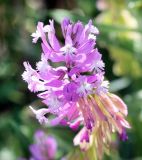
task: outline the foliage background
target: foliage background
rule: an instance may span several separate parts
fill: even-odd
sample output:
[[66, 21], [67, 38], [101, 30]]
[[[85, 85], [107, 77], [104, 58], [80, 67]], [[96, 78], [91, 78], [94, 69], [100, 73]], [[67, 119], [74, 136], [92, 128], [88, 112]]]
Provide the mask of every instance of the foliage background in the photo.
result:
[[[142, 160], [142, 0], [61, 0], [0, 0], [0, 82], [0, 160], [15, 160], [19, 157], [28, 157], [29, 155], [28, 145], [32, 143], [35, 130], [41, 128], [41, 127], [27, 107], [31, 104], [36, 105], [41, 105], [40, 101], [37, 99], [36, 95], [30, 93], [27, 89], [26, 84], [22, 81], [21, 76], [24, 69], [23, 66], [23, 61], [30, 61], [31, 64], [35, 65], [35, 62], [39, 59], [41, 51], [40, 46], [32, 44], [30, 34], [36, 30], [36, 25], [39, 20], [48, 23], [48, 20], [52, 18], [55, 20], [57, 33], [58, 37], [62, 40], [61, 34], [59, 28], [59, 24], [64, 17], [68, 17], [75, 21], [80, 20], [86, 23], [89, 19], [93, 20], [95, 25], [99, 28], [100, 32], [97, 43], [99, 49], [103, 56], [106, 66], [106, 77], [111, 83], [110, 87], [111, 91], [116, 93], [125, 101], [128, 106], [129, 114], [128, 119], [132, 126], [132, 130], [128, 130], [129, 140], [126, 142], [120, 142], [116, 136], [110, 156], [105, 155], [104, 159], [109, 160]], [[69, 129], [60, 127], [48, 128], [44, 127], [45, 131], [50, 134], [52, 134], [58, 139], [58, 148], [57, 159], [59, 159], [63, 156], [70, 153], [72, 158], [77, 160], [83, 156], [78, 150], [73, 148], [72, 139], [76, 133], [73, 132]]]

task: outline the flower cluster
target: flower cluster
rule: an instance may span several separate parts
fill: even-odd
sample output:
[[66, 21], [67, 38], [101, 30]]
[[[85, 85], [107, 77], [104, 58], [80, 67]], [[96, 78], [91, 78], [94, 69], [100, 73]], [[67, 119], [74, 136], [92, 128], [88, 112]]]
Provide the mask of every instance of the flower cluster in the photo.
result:
[[102, 56], [96, 47], [96, 37], [99, 33], [98, 29], [93, 25], [91, 19], [85, 26], [79, 21], [73, 24], [69, 19], [65, 18], [61, 24], [61, 28], [64, 39], [64, 44], [60, 43], [56, 37], [53, 20], [49, 20], [49, 25], [45, 25], [41, 22], [38, 23], [36, 32], [31, 35], [33, 38], [33, 43], [37, 43], [40, 38], [42, 50], [41, 60], [36, 65], [36, 69], [33, 69], [28, 62], [23, 62], [26, 70], [22, 75], [23, 79], [28, 83], [28, 87], [31, 92], [37, 92], [38, 97], [42, 99], [42, 102], [49, 107], [36, 110], [30, 106], [30, 107], [35, 114], [38, 121], [42, 124], [48, 123], [47, 113], [51, 113], [56, 116], [49, 123], [53, 125], [61, 124], [70, 126], [74, 131], [81, 125], [83, 127], [74, 140], [74, 145], [79, 145], [83, 150], [87, 150], [92, 145], [96, 147], [99, 156], [103, 155], [103, 150], [104, 146], [108, 148], [111, 138], [111, 134], [116, 131], [119, 133], [124, 141], [127, 137], [125, 132], [125, 128], [130, 128], [129, 123], [125, 120], [125, 116], [127, 116], [127, 107], [121, 99], [117, 96], [108, 92], [108, 81], [104, 81], [104, 63], [102, 60]]
[[[35, 132], [34, 139], [35, 143], [30, 145], [29, 148], [31, 155], [30, 160], [55, 160], [55, 156], [57, 151], [57, 143], [54, 137], [50, 136], [48, 136], [41, 130], [39, 130]], [[18, 160], [26, 160], [25, 158], [21, 158]]]

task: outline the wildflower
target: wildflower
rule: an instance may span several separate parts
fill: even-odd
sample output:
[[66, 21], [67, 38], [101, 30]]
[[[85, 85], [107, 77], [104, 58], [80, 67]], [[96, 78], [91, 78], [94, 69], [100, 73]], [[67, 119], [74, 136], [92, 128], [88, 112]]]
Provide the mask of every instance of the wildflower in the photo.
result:
[[[105, 73], [104, 68], [105, 66], [101, 55], [96, 47], [96, 37], [99, 33], [98, 29], [94, 27], [91, 20], [85, 26], [79, 21], [74, 24], [68, 19], [64, 19], [61, 25], [63, 36], [65, 40], [65, 44], [60, 44], [55, 34], [54, 23], [50, 20], [50, 24], [44, 27], [43, 23], [39, 22], [37, 28], [36, 35], [32, 35], [34, 44], [40, 37], [43, 52], [41, 59], [37, 64], [36, 70], [32, 69], [29, 63], [23, 62], [26, 70], [21, 77], [28, 83], [28, 88], [33, 92], [41, 92], [37, 94], [48, 107], [47, 109], [36, 110], [32, 109], [40, 123], [50, 122], [53, 125], [62, 124], [70, 126], [74, 130], [78, 129], [79, 126], [83, 126], [81, 130], [74, 139], [74, 145], [80, 145], [81, 149], [86, 150], [93, 146], [97, 153], [99, 159], [102, 159], [104, 148], [108, 148], [111, 141], [111, 133], [118, 132], [123, 141], [127, 138], [125, 129], [130, 127], [129, 123], [124, 119], [127, 115], [127, 107], [123, 101], [117, 96], [109, 92], [109, 85], [108, 81], [104, 80], [104, 75]], [[44, 116], [47, 112], [55, 115], [55, 118], [50, 121]], [[58, 61], [59, 67], [53, 67]]]
[[57, 143], [54, 137], [50, 136], [48, 136], [41, 130], [37, 130], [39, 131], [36, 131], [34, 138], [35, 139], [35, 143], [30, 145], [30, 147], [29, 148], [32, 156], [31, 156], [30, 160], [54, 160], [55, 158], [56, 153], [57, 149]]
[[[54, 137], [50, 136], [51, 135], [46, 135], [42, 130], [38, 130], [35, 132], [34, 139], [34, 143], [29, 146], [29, 149], [31, 154], [29, 160], [55, 160], [55, 158], [57, 150], [57, 143]], [[28, 160], [25, 158], [20, 158], [17, 160]]]

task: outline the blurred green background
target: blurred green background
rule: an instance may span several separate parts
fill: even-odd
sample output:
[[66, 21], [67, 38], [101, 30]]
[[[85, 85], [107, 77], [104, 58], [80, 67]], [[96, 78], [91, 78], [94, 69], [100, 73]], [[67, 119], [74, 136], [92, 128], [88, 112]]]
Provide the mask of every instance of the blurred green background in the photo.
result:
[[[81, 20], [84, 24], [91, 18], [100, 31], [100, 34], [97, 39], [97, 45], [100, 51], [103, 55], [103, 59], [106, 65], [106, 78], [111, 82], [110, 87], [111, 91], [118, 94], [125, 101], [128, 106], [129, 113], [128, 120], [132, 126], [132, 130], [128, 130], [129, 140], [126, 142], [121, 142], [116, 139], [114, 146], [111, 152], [110, 156], [105, 155], [104, 159], [111, 160], [142, 160], [142, 0], [0, 0], [0, 160], [15, 160], [19, 157], [28, 157], [29, 153], [28, 146], [33, 142], [33, 135], [36, 129], [41, 128], [34, 116], [29, 110], [28, 106], [31, 104], [40, 105], [40, 102], [35, 95], [31, 93], [27, 90], [27, 85], [22, 81], [21, 74], [24, 72], [23, 61], [29, 61], [34, 67], [36, 61], [38, 61], [41, 53], [41, 49], [39, 44], [36, 45], [32, 44], [30, 34], [36, 30], [36, 25], [39, 20], [48, 23], [48, 19], [54, 19], [58, 37], [62, 39], [59, 28], [59, 24], [64, 17], [69, 17], [74, 21]], [[58, 148], [57, 159], [74, 151], [72, 140], [76, 133], [67, 128], [62, 129], [62, 127], [46, 128], [44, 127], [47, 133], [52, 134], [57, 138], [58, 144]], [[77, 160], [80, 158], [73, 158], [73, 160]]]

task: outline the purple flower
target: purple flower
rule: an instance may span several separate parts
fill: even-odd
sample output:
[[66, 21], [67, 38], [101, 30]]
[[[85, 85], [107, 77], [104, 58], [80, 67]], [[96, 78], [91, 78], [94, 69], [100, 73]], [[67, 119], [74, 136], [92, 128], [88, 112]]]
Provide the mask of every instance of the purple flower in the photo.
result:
[[[41, 56], [41, 60], [36, 64], [36, 70], [32, 69], [29, 63], [23, 62], [26, 70], [21, 77], [28, 83], [28, 87], [31, 92], [38, 92], [37, 96], [43, 100], [41, 101], [49, 107], [37, 110], [30, 107], [36, 116], [40, 123], [49, 123], [53, 125], [61, 124], [70, 126], [75, 131], [81, 124], [83, 127], [74, 140], [74, 145], [79, 145], [84, 150], [88, 149], [89, 147], [94, 146], [101, 158], [103, 154], [103, 148], [109, 145], [112, 133], [117, 131], [120, 135], [124, 135], [124, 128], [130, 128], [129, 123], [125, 120], [125, 116], [127, 116], [127, 107], [123, 101], [116, 95], [109, 93], [108, 88], [108, 81], [104, 80], [104, 68], [105, 66], [101, 55], [96, 47], [96, 37], [99, 33], [98, 29], [93, 25], [91, 19], [85, 26], [80, 21], [73, 23], [68, 19], [65, 18], [61, 24], [61, 28], [65, 43], [61, 44], [56, 37], [53, 20], [48, 21], [51, 24], [44, 26], [43, 22], [38, 23], [36, 32], [32, 34], [33, 39], [33, 43], [36, 43], [39, 38], [43, 52]], [[47, 120], [46, 113], [52, 113], [55, 117], [50, 121]]]
[[30, 160], [54, 160], [55, 158], [56, 153], [57, 149], [57, 143], [55, 139], [51, 136], [47, 136], [43, 131], [39, 130], [35, 133], [35, 134], [34, 138], [35, 142], [34, 144], [30, 145], [29, 150], [30, 148], [31, 156]]
[[[57, 150], [57, 143], [54, 137], [50, 136], [51, 135], [46, 135], [42, 130], [38, 130], [35, 132], [34, 139], [34, 143], [29, 146], [29, 149], [31, 154], [29, 160], [55, 160], [55, 158]], [[19, 158], [18, 160], [26, 160], [28, 159], [21, 157], [23, 158]]]

